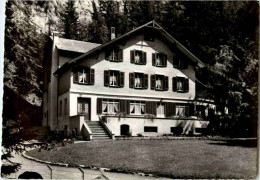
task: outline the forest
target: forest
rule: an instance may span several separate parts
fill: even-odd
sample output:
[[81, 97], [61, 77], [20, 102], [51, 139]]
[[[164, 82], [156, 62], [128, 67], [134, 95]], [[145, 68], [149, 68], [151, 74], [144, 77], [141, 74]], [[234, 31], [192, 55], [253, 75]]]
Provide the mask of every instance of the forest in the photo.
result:
[[6, 1], [5, 41], [4, 68], [4, 84], [12, 89], [34, 105], [41, 106], [42, 94], [42, 74], [43, 70], [42, 63], [44, 46], [47, 38], [54, 31], [58, 31], [61, 37], [98, 43], [104, 43], [110, 40], [110, 27], [116, 27], [117, 37], [133, 29], [150, 21], [154, 20], [202, 61], [207, 66], [202, 69], [196, 69], [197, 78], [200, 82], [197, 88], [203, 95], [215, 100], [220, 110], [224, 112], [224, 107], [229, 107], [229, 114], [212, 121], [212, 133], [224, 135], [234, 135], [238, 134], [256, 135], [258, 71], [258, 51], [259, 33], [258, 22], [259, 4], [255, 1], [236, 2], [232, 1], [219, 1], [215, 2], [201, 1], [194, 2], [180, 1], [107, 1], [69, 1], [55, 0], [51, 1]]

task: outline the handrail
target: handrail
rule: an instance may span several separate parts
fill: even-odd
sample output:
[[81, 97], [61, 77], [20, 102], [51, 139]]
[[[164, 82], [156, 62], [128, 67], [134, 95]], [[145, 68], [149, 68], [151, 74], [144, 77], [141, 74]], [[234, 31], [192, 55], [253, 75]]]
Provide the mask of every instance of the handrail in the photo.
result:
[[[82, 127], [83, 126], [82, 128], [86, 127], [84, 128], [86, 128], [86, 132], [88, 140], [92, 140], [92, 138], [93, 134], [91, 130], [87, 124], [88, 123], [84, 122], [83, 123]], [[82, 130], [84, 131], [84, 129]], [[84, 134], [84, 132], [82, 133]]]
[[112, 131], [111, 128], [106, 124], [108, 123], [106, 123], [102, 120], [100, 118], [100, 122], [101, 124], [105, 129], [108, 133], [112, 139], [115, 139], [115, 135]]

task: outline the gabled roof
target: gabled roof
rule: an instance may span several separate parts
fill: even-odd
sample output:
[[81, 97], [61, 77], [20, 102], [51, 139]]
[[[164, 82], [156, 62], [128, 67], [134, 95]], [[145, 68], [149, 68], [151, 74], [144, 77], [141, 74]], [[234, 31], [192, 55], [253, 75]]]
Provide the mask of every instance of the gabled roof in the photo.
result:
[[56, 45], [59, 50], [72, 51], [72, 52], [85, 53], [101, 45], [101, 44], [94, 43], [81, 41], [68, 39], [63, 38], [59, 38], [59, 40], [57, 44]]
[[171, 44], [181, 51], [183, 53], [193, 62], [199, 67], [201, 68], [204, 67], [204, 64], [193, 54], [187, 49], [179, 42], [168, 33], [158, 24], [154, 21], [151, 21], [147, 23], [123, 35], [110, 41], [90, 50], [84, 54], [72, 60], [67, 62], [57, 70], [54, 74], [55, 75], [57, 75], [62, 72], [68, 68], [73, 64], [100, 51], [108, 47], [109, 46], [114, 44], [144, 29], [145, 28], [151, 28], [156, 31], [161, 35]]

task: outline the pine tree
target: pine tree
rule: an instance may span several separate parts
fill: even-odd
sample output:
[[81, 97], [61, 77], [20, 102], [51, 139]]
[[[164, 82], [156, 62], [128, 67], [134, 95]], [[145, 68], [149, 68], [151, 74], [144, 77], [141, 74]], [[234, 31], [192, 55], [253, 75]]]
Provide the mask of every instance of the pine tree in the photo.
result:
[[78, 40], [80, 39], [79, 24], [79, 16], [75, 6], [75, 1], [71, 0], [68, 0], [66, 3], [65, 7], [65, 11], [61, 13], [60, 18], [60, 19], [62, 23], [62, 28], [64, 32], [63, 37], [69, 39], [73, 39]]

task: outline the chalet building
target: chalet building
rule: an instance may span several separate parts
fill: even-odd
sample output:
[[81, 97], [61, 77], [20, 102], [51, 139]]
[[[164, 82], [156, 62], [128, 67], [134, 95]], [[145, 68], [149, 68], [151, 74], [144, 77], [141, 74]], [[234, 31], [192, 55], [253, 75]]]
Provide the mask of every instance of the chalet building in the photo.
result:
[[104, 44], [99, 44], [60, 38], [57, 33], [53, 34], [45, 48], [44, 71], [43, 126], [49, 126], [52, 130], [68, 128], [76, 130], [79, 135], [83, 135], [89, 139], [102, 138], [114, 138], [114, 136], [129, 135], [135, 136], [139, 135], [152, 136], [175, 133], [179, 131], [186, 134], [198, 134], [207, 127], [209, 122], [205, 117], [214, 112], [214, 103], [196, 98], [196, 85], [195, 68], [204, 68], [203, 63], [155, 22], [152, 21], [116, 38], [112, 28], [111, 41]]

